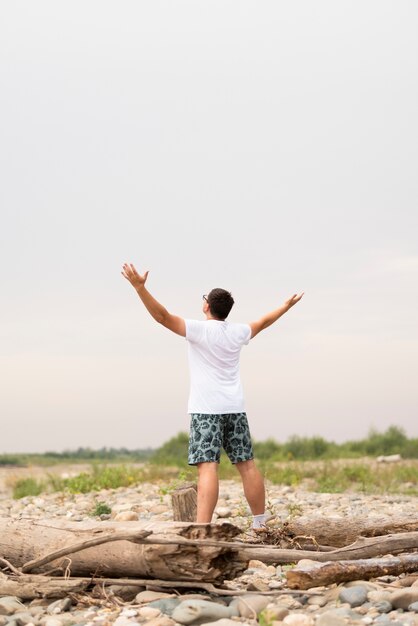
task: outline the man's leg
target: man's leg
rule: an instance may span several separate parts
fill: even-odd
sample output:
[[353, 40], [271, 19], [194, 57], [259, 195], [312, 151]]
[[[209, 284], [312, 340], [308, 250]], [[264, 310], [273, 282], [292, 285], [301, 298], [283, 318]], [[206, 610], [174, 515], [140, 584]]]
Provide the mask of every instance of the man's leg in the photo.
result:
[[218, 462], [202, 462], [197, 465], [198, 469], [197, 513], [197, 523], [211, 523], [213, 514], [218, 498], [219, 489], [218, 474]]
[[264, 480], [253, 459], [247, 461], [237, 462], [236, 466], [241, 476], [245, 496], [252, 512], [254, 516], [263, 515], [265, 512], [265, 493]]

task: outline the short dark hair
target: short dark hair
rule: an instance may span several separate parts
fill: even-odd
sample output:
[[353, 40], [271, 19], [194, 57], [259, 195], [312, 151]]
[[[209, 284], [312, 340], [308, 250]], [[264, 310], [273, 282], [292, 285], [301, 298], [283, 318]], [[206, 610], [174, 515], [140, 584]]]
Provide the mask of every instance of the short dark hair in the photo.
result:
[[208, 302], [211, 314], [216, 318], [220, 320], [226, 319], [230, 312], [234, 303], [234, 300], [230, 292], [220, 288], [215, 288], [210, 291], [207, 297]]

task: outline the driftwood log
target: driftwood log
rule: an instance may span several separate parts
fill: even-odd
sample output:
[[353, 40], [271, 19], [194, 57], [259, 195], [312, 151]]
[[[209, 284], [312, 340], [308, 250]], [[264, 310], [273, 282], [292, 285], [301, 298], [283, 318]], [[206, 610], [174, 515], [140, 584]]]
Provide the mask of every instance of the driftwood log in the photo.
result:
[[418, 548], [418, 532], [411, 532], [365, 538], [361, 537], [350, 545], [330, 551], [322, 552], [322, 551], [287, 549], [275, 548], [269, 545], [261, 545], [257, 547], [251, 547], [248, 543], [242, 549], [242, 556], [252, 559], [256, 559], [268, 563], [288, 563], [297, 562], [303, 559], [309, 559], [313, 561], [321, 562], [362, 559], [383, 556], [389, 554], [399, 554], [412, 551]]
[[[130, 522], [73, 522], [54, 520], [36, 520], [0, 518], [0, 556], [24, 572], [45, 573], [53, 568], [73, 576], [93, 576], [147, 578], [155, 578], [165, 580], [219, 582], [239, 576], [245, 569], [248, 562], [236, 547], [230, 545], [231, 540], [241, 531], [231, 524], [214, 525], [173, 522], [148, 523]], [[189, 544], [190, 539], [197, 545]]]
[[354, 542], [360, 537], [373, 537], [396, 533], [413, 532], [418, 530], [418, 513], [407, 516], [403, 515], [393, 516], [356, 516], [348, 515], [344, 517], [327, 516], [299, 517], [288, 523], [287, 529], [291, 536], [308, 537], [314, 537], [318, 544], [335, 548], [346, 546]]
[[66, 596], [71, 593], [79, 593], [87, 590], [91, 583], [91, 579], [71, 578], [68, 579], [38, 575], [7, 576], [0, 572], [0, 596], [15, 596], [23, 600], [29, 600], [40, 597], [53, 598], [61, 598]]
[[398, 574], [418, 571], [418, 554], [408, 554], [397, 557], [390, 557], [377, 559], [344, 560], [336, 562], [316, 563], [307, 563], [301, 562], [293, 569], [288, 571], [286, 575], [288, 586], [292, 589], [301, 589], [303, 590], [328, 584], [346, 582], [354, 580], [366, 580], [384, 575], [400, 575]]

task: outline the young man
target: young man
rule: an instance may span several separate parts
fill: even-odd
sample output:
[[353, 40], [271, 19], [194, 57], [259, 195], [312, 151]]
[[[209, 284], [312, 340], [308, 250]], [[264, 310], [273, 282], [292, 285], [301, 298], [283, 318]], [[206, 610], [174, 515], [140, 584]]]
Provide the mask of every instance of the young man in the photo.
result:
[[228, 323], [226, 319], [234, 303], [232, 295], [224, 289], [216, 288], [203, 297], [203, 311], [206, 321], [187, 320], [171, 314], [153, 297], [145, 287], [148, 271], [141, 276], [132, 264], [124, 264], [122, 274], [134, 287], [147, 310], [156, 321], [175, 333], [186, 338], [188, 342], [191, 386], [188, 409], [191, 419], [189, 450], [189, 464], [198, 467], [197, 523], [210, 523], [218, 498], [218, 465], [222, 446], [241, 475], [245, 495], [253, 515], [253, 529], [262, 528], [266, 523], [264, 481], [254, 462], [250, 434], [247, 421], [239, 372], [239, 359], [241, 348], [260, 332], [275, 322], [302, 298], [303, 294], [291, 296], [283, 305], [254, 322], [247, 324]]

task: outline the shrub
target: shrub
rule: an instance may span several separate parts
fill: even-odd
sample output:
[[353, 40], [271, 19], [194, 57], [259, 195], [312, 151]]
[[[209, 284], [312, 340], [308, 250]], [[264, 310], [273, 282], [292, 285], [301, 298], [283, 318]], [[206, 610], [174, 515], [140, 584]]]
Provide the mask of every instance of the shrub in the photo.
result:
[[40, 482], [33, 478], [25, 478], [17, 481], [13, 487], [13, 498], [18, 499], [28, 496], [36, 496], [40, 494], [44, 489], [44, 483]]
[[110, 515], [112, 511], [111, 507], [107, 505], [104, 501], [98, 501], [95, 506], [95, 507], [91, 512], [91, 516], [96, 516], [100, 517], [102, 515]]
[[187, 467], [188, 446], [189, 438], [188, 434], [184, 432], [180, 432], [179, 434], [169, 440], [153, 453], [150, 458], [150, 462], [154, 464], [175, 466], [180, 467]]

